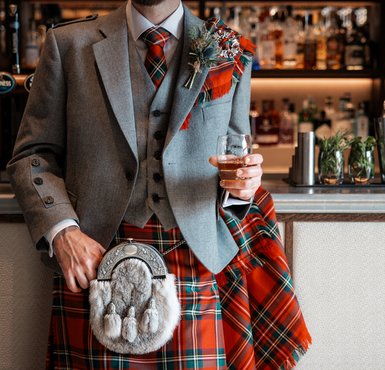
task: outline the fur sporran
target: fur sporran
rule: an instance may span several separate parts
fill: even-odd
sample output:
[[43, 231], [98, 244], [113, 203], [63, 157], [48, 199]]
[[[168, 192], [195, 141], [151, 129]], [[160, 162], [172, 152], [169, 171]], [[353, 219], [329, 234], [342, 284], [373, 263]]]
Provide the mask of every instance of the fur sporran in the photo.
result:
[[163, 257], [154, 247], [146, 244], [129, 241], [118, 245], [106, 253], [99, 267], [97, 279], [90, 282], [90, 323], [95, 336], [102, 345], [115, 352], [125, 354], [144, 354], [157, 350], [171, 338], [180, 318], [180, 304], [178, 300], [174, 275], [169, 274]]

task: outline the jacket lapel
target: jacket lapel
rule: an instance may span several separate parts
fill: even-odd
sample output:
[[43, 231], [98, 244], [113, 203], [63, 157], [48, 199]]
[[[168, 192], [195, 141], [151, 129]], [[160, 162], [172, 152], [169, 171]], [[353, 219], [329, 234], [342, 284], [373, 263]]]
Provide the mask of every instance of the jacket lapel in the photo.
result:
[[128, 28], [126, 18], [126, 4], [109, 15], [105, 17], [105, 21], [101, 25], [99, 31], [105, 38], [93, 45], [93, 48], [96, 61], [107, 95], [116, 118], [129, 145], [137, 160], [137, 148], [133, 100], [130, 75], [128, 45]]
[[192, 66], [187, 64], [191, 61], [189, 56], [191, 43], [188, 38], [188, 30], [202, 22], [201, 20], [192, 14], [186, 6], [184, 6], [184, 21], [183, 44], [183, 48], [179, 74], [176, 83], [173, 103], [173, 107], [170, 114], [169, 128], [165, 143], [165, 148], [179, 130], [188, 114], [192, 109], [207, 76], [210, 67], [201, 67], [202, 73], [197, 73], [193, 86], [190, 90], [184, 86], [189, 77]]

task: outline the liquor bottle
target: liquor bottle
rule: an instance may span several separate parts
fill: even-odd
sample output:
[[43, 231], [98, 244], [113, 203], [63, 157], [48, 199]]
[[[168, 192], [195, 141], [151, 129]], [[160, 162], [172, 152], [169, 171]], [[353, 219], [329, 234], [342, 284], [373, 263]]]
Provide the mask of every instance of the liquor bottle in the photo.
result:
[[335, 12], [333, 12], [330, 8], [326, 13], [327, 20], [326, 24], [327, 50], [327, 68], [336, 70], [341, 68], [340, 40], [340, 35]]
[[230, 8], [230, 14], [229, 18], [227, 22], [228, 26], [237, 32], [241, 34], [243, 34], [244, 33], [240, 23], [240, 14], [242, 10], [242, 8], [238, 6], [234, 6], [236, 7]]
[[329, 96], [325, 98], [325, 107], [324, 105], [325, 118], [330, 120], [331, 122], [331, 127], [334, 127], [333, 124], [336, 121], [337, 117], [337, 113], [335, 110], [333, 106], [333, 100], [331, 96]]
[[295, 69], [296, 65], [296, 58], [297, 46], [296, 37], [298, 25], [294, 18], [292, 16], [292, 7], [288, 5], [287, 10], [287, 15], [283, 24], [283, 69]]
[[365, 60], [364, 49], [364, 45], [366, 40], [363, 40], [362, 35], [359, 33], [356, 25], [354, 25], [347, 30], [347, 36], [345, 50], [345, 65], [347, 70], [360, 70], [364, 69]]
[[360, 102], [359, 104], [359, 108], [355, 116], [355, 134], [356, 138], [358, 136], [362, 138], [362, 141], [366, 139], [369, 134], [369, 117], [367, 113], [366, 112], [365, 106], [365, 102]]
[[273, 125], [272, 121], [272, 117], [269, 113], [269, 101], [265, 99], [262, 103], [262, 111], [257, 119], [258, 125], [257, 123], [257, 128], [256, 143], [261, 146], [274, 145], [278, 143], [278, 130]]
[[20, 68], [19, 45], [19, 23], [18, 8], [16, 4], [11, 4], [8, 9], [9, 19], [9, 24], [11, 40], [11, 54], [12, 74], [20, 74]]
[[289, 106], [289, 110], [291, 115], [293, 126], [293, 146], [297, 146], [298, 142], [298, 125], [299, 117], [297, 113], [295, 111], [295, 105], [294, 103], [290, 103]]
[[255, 102], [251, 102], [249, 115], [250, 125], [252, 140], [253, 143], [256, 143], [257, 131], [258, 120], [259, 114], [256, 107], [256, 103]]
[[259, 59], [260, 69], [274, 69], [275, 65], [275, 41], [274, 36], [272, 32], [273, 30], [273, 26], [270, 19], [269, 10], [266, 10], [264, 17], [264, 20], [261, 27], [259, 41]]
[[296, 19], [297, 24], [296, 41], [297, 46], [296, 53], [296, 69], [304, 69], [304, 51], [305, 37], [305, 33], [303, 25], [303, 21], [300, 15], [297, 15], [295, 19]]
[[315, 25], [314, 28], [314, 32], [316, 40], [316, 69], [319, 70], [325, 70], [327, 67], [327, 44], [325, 24], [321, 18], [321, 14], [318, 14], [318, 21]]
[[282, 111], [280, 112], [279, 133], [279, 143], [282, 144], [293, 144], [293, 118], [291, 113], [289, 109], [289, 99], [285, 98], [283, 101]]
[[273, 16], [272, 25], [272, 34], [274, 41], [274, 47], [275, 61], [274, 68], [277, 69], [283, 69], [283, 30], [281, 22], [279, 18], [278, 12]]
[[331, 136], [331, 120], [326, 117], [326, 115], [325, 111], [321, 111], [320, 118], [314, 120], [314, 129], [316, 141], [316, 144], [318, 144], [320, 139], [322, 139], [322, 140]]
[[301, 112], [299, 113], [298, 128], [298, 132], [309, 132], [314, 131], [313, 117], [309, 109], [309, 102], [306, 98], [303, 102], [303, 106]]
[[348, 97], [346, 93], [345, 96], [340, 98], [339, 101], [339, 112], [338, 112], [336, 121], [334, 123], [334, 128], [332, 125], [332, 132], [335, 133], [338, 131], [342, 132], [340, 133], [345, 133], [352, 130], [351, 119], [350, 114], [351, 114], [349, 97]]
[[313, 24], [313, 15], [308, 13], [307, 13], [305, 17], [305, 32], [304, 55], [304, 69], [315, 69], [316, 65], [316, 49], [317, 47]]
[[308, 108], [311, 115], [313, 119], [318, 118], [318, 108], [314, 101], [313, 96], [309, 95], [307, 101], [308, 99]]
[[24, 49], [23, 68], [26, 69], [35, 69], [37, 65], [38, 60], [40, 51], [40, 36], [36, 29], [36, 22], [33, 18], [30, 21], [30, 26], [28, 31], [26, 35], [26, 41]]
[[258, 10], [260, 10], [256, 7], [251, 7], [250, 10], [250, 14], [247, 20], [248, 24], [250, 25], [249, 30], [248, 39], [256, 46], [256, 50], [253, 56], [252, 57], [252, 69], [254, 70], [258, 70], [260, 69], [259, 58], [259, 50], [260, 48], [259, 43], [259, 39], [258, 35], [260, 32], [261, 25], [260, 20], [258, 16]]

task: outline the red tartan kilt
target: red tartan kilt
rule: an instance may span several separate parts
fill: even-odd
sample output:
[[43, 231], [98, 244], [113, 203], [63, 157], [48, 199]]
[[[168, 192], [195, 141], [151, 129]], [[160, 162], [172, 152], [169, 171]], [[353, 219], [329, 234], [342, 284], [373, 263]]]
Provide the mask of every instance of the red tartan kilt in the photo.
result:
[[[259, 208], [252, 218], [252, 229], [239, 226], [249, 226], [251, 219], [242, 224], [227, 224], [240, 246], [240, 252], [221, 274], [214, 276], [199, 261], [185, 244], [164, 256], [170, 273], [175, 274], [178, 293], [182, 308], [181, 320], [171, 340], [159, 350], [145, 355], [121, 355], [111, 352], [100, 344], [93, 335], [89, 323], [88, 290], [76, 294], [69, 291], [63, 277], [55, 276], [49, 347], [47, 358], [47, 369], [120, 369], [151, 370], [155, 369], [256, 370], [278, 369], [293, 362], [292, 352], [304, 351], [311, 340], [307, 330], [293, 290], [285, 258], [279, 247], [268, 237], [269, 243], [262, 237], [256, 239], [248, 237], [248, 232], [258, 232], [257, 224], [269, 230]], [[130, 237], [137, 241], [153, 245], [162, 252], [182, 239], [178, 227], [165, 233], [157, 219], [151, 219], [143, 230], [128, 224], [122, 224], [117, 233], [115, 243], [121, 242]], [[273, 244], [274, 254], [267, 252]]]

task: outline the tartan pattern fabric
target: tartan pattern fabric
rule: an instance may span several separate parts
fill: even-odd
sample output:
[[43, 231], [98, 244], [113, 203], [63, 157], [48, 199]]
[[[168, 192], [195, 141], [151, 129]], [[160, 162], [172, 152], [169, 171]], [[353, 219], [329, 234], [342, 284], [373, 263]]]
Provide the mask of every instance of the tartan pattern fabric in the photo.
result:
[[[220, 274], [214, 276], [197, 260], [185, 243], [164, 256], [170, 273], [175, 274], [178, 294], [182, 307], [181, 321], [174, 333], [173, 339], [157, 351], [142, 356], [120, 355], [112, 352], [100, 345], [92, 334], [89, 323], [88, 290], [79, 294], [71, 293], [66, 286], [64, 278], [56, 274], [54, 280], [54, 295], [47, 363], [47, 369], [127, 369], [142, 370], [168, 369], [263, 370], [292, 369], [311, 341], [293, 289], [276, 222], [273, 203], [270, 194], [261, 188], [255, 196], [251, 211], [244, 221], [240, 222], [222, 214], [240, 249], [238, 254]], [[162, 253], [183, 238], [178, 228], [166, 232], [154, 216], [142, 230], [126, 223], [121, 225], [111, 246], [123, 241], [130, 237], [137, 241], [151, 244]]]
[[165, 29], [161, 27], [158, 28], [152, 27], [147, 30], [140, 36], [148, 48], [148, 50], [145, 62], [145, 66], [156, 88], [158, 89], [166, 73], [167, 69], [166, 61], [164, 55], [163, 48], [171, 34]]

